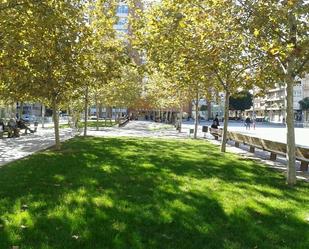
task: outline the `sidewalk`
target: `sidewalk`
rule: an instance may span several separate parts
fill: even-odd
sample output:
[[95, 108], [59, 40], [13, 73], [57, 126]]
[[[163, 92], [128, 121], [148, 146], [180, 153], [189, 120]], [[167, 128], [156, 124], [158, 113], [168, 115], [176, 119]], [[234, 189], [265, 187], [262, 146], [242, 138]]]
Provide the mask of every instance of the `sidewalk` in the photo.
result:
[[[34, 153], [38, 151], [46, 149], [54, 145], [54, 129], [46, 129], [38, 128], [38, 132], [33, 134], [23, 135], [17, 138], [8, 138], [0, 139], [0, 166], [12, 161], [25, 157]], [[75, 136], [75, 132], [70, 129], [60, 129], [60, 136], [61, 142], [71, 138]]]
[[188, 133], [184, 132], [180, 133], [177, 131], [173, 125], [167, 124], [158, 123], [147, 121], [130, 121], [125, 127], [119, 128], [116, 126], [112, 127], [102, 128], [98, 131], [94, 128], [88, 130], [88, 135], [92, 136], [103, 137], [123, 137], [121, 136], [130, 137], [146, 137], [159, 138], [182, 139], [189, 138]]

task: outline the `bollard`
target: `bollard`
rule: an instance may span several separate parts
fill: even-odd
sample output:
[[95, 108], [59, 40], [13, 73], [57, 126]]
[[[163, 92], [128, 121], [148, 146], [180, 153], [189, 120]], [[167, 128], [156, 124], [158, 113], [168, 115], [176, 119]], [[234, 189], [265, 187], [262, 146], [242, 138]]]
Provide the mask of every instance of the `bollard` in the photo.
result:
[[36, 120], [34, 123], [34, 132], [37, 132], [38, 124], [38, 122]]

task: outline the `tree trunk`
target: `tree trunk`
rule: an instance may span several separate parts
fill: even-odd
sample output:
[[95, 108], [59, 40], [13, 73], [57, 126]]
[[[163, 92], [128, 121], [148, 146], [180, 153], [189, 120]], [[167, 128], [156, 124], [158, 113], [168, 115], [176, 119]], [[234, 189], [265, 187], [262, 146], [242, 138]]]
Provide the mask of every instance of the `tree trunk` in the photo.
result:
[[231, 92], [227, 91], [225, 93], [225, 99], [224, 116], [224, 124], [222, 138], [221, 148], [221, 152], [226, 152], [227, 134], [228, 125], [229, 117], [229, 103], [230, 93]]
[[197, 137], [198, 125], [199, 117], [198, 119], [199, 111], [198, 109], [199, 105], [199, 95], [197, 91], [196, 95], [195, 106], [195, 124], [194, 135], [194, 139], [198, 138]]
[[89, 102], [88, 97], [88, 86], [86, 86], [85, 95], [84, 111], [84, 136], [87, 136], [87, 132], [88, 120], [88, 100]]
[[52, 105], [53, 103], [53, 120], [54, 124], [55, 140], [55, 148], [56, 150], [60, 150], [61, 147], [60, 142], [59, 125], [59, 114], [58, 105], [56, 99], [54, 99]]
[[116, 109], [115, 107], [115, 115], [114, 120], [115, 118], [115, 123], [117, 123], [118, 117], [117, 107]]
[[293, 100], [293, 92], [294, 80], [293, 75], [292, 77], [291, 74], [286, 76], [286, 104], [287, 102], [286, 111], [286, 115], [287, 137], [287, 184], [292, 185], [296, 184], [296, 175], [295, 154], [295, 138], [294, 121]]
[[207, 120], [210, 120], [211, 118], [211, 101], [209, 100], [207, 100], [207, 108], [208, 116]]
[[43, 103], [42, 105], [41, 118], [42, 128], [44, 128], [45, 124], [45, 106]]
[[23, 114], [23, 106], [24, 106], [23, 102], [20, 102], [19, 110], [18, 115], [19, 119], [21, 119]]
[[100, 116], [99, 112], [99, 108], [98, 103], [97, 96], [95, 96], [95, 100], [96, 110], [96, 130], [99, 131], [99, 114]]
[[106, 117], [108, 118], [112, 118], [112, 107], [108, 107], [110, 106], [106, 107]]
[[[102, 118], [103, 116], [103, 109], [102, 104], [99, 104], [99, 117]], [[106, 115], [105, 114], [105, 116], [106, 116]]]
[[179, 133], [181, 133], [182, 129], [182, 121], [183, 111], [183, 107], [180, 108], [180, 112], [179, 127]]

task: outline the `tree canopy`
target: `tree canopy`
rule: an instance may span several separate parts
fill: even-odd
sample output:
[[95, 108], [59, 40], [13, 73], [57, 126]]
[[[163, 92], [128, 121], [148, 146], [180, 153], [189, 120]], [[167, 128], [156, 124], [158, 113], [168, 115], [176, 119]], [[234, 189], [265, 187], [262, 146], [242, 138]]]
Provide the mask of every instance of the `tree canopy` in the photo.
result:
[[251, 108], [253, 104], [253, 98], [252, 94], [248, 91], [242, 91], [240, 92], [235, 94], [230, 97], [230, 110], [232, 110], [243, 111]]
[[302, 110], [309, 110], [309, 97], [304, 98], [303, 100], [299, 101], [299, 103], [301, 107]]

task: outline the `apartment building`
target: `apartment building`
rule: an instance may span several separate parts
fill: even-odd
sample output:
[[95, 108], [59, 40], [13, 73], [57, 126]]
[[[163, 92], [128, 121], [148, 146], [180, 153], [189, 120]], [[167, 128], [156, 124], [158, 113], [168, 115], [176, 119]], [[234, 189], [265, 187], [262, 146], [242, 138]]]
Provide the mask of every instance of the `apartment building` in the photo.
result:
[[[301, 80], [303, 88], [303, 99], [307, 97], [309, 97], [309, 74], [305, 74], [307, 75]], [[307, 111], [302, 113], [303, 121], [309, 123], [309, 112], [307, 109]]]
[[309, 97], [309, 74], [306, 74], [304, 78], [301, 79], [301, 81], [303, 89], [303, 98]]
[[119, 1], [116, 12], [116, 16], [118, 17], [118, 21], [115, 26], [114, 24], [114, 29], [119, 33], [117, 34], [121, 37], [128, 33], [128, 29], [129, 29], [128, 25], [129, 11], [129, 6], [124, 2], [126, 1]]
[[[284, 123], [286, 119], [286, 93], [285, 86], [281, 84], [276, 84], [275, 88], [268, 90], [264, 96], [260, 97], [256, 97], [254, 100], [254, 105], [251, 109], [246, 111], [246, 115], [253, 117], [254, 112], [257, 119], [264, 119], [270, 122], [280, 123]], [[293, 89], [293, 101], [294, 117], [295, 121], [300, 122], [304, 122], [304, 114], [300, 106], [299, 102], [306, 97], [309, 97], [309, 75], [306, 75], [306, 77], [297, 81]]]

